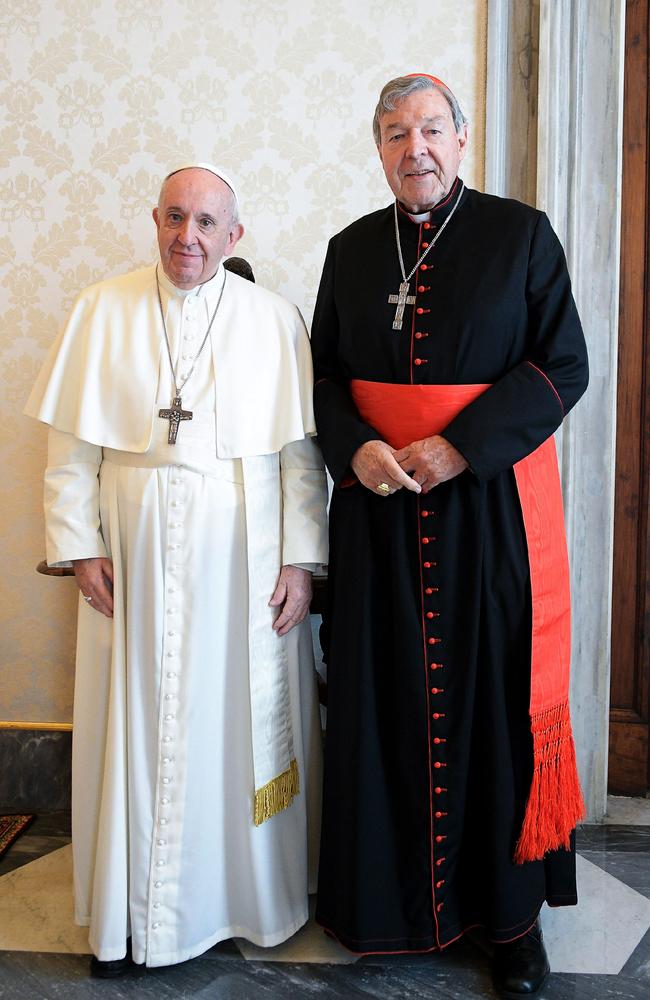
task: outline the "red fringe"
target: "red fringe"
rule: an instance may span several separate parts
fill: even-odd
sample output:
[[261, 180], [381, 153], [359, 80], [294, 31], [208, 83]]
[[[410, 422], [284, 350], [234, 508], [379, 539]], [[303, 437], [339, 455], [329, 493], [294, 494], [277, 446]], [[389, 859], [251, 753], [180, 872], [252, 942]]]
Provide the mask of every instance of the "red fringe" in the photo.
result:
[[532, 781], [524, 819], [513, 859], [519, 864], [542, 859], [547, 852], [561, 847], [568, 848], [570, 835], [577, 823], [585, 817], [585, 808], [578, 777], [568, 701], [535, 715], [531, 719], [534, 747], [534, 767]]

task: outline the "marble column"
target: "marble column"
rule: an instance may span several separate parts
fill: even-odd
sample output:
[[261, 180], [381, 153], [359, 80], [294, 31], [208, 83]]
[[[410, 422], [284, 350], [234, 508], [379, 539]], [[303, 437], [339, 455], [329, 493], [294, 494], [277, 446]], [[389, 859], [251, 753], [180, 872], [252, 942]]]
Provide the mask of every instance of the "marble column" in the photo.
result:
[[488, 0], [488, 38], [486, 98], [485, 190], [491, 193], [514, 198], [535, 205], [536, 191], [539, 0]]
[[[522, 198], [545, 210], [564, 245], [590, 353], [591, 379], [589, 391], [566, 422], [559, 438], [574, 603], [572, 679], [571, 697], [578, 757], [590, 821], [602, 820], [606, 802], [614, 493], [619, 249], [621, 186], [624, 41], [624, 0], [490, 0], [488, 32], [488, 102], [486, 128], [486, 180], [492, 193]], [[530, 133], [536, 125], [535, 145]], [[527, 114], [528, 128], [520, 127]]]

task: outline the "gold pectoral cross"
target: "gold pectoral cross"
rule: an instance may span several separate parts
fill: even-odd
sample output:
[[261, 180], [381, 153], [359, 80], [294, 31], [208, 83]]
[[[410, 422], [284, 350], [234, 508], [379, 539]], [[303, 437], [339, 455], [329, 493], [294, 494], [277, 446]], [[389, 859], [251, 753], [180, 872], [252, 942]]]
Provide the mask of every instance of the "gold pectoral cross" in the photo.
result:
[[392, 326], [393, 330], [401, 330], [403, 321], [404, 309], [406, 305], [414, 305], [416, 298], [414, 295], [408, 295], [409, 285], [409, 281], [404, 281], [399, 285], [399, 295], [391, 294], [388, 298], [388, 303], [398, 305], [395, 314]]
[[159, 417], [170, 421], [169, 427], [168, 442], [171, 446], [176, 443], [179, 425], [181, 421], [191, 420], [193, 416], [193, 412], [189, 410], [182, 410], [182, 398], [179, 396], [172, 398], [172, 406], [168, 409], [163, 409], [159, 410]]

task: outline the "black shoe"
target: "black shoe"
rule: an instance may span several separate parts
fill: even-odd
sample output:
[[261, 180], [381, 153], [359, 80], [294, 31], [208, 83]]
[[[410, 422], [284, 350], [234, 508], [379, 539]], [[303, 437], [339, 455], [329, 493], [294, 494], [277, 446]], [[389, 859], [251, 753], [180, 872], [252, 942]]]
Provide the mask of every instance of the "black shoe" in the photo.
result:
[[130, 937], [127, 941], [127, 951], [125, 956], [120, 959], [107, 961], [103, 961], [94, 956], [91, 957], [90, 967], [91, 977], [107, 979], [117, 978], [136, 966], [131, 957], [131, 944]]
[[545, 983], [550, 973], [550, 968], [545, 948], [540, 924], [538, 919], [535, 924], [526, 934], [512, 942], [495, 945], [493, 961], [493, 980], [496, 990], [508, 1000], [518, 1000], [522, 997], [530, 997], [535, 995]]

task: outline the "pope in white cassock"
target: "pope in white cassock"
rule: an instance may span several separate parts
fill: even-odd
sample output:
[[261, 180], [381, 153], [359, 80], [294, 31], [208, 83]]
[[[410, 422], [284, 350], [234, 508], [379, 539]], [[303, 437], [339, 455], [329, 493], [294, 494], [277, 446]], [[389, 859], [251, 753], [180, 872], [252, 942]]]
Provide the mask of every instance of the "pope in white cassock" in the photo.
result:
[[308, 337], [298, 309], [282, 298], [225, 270], [222, 263], [243, 233], [233, 184], [219, 168], [206, 164], [180, 168], [165, 179], [154, 215], [161, 262], [83, 290], [36, 383], [25, 412], [50, 425], [45, 491], [48, 564], [73, 566], [80, 590], [73, 740], [73, 846], [76, 920], [88, 926], [95, 974], [116, 975], [129, 965], [128, 937], [134, 963], [160, 967], [195, 957], [220, 940], [238, 935], [262, 946], [277, 945], [307, 921], [307, 889], [313, 887], [320, 807], [320, 741], [308, 612], [313, 568], [326, 560], [326, 478], [313, 436], [312, 375]]

